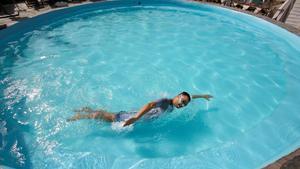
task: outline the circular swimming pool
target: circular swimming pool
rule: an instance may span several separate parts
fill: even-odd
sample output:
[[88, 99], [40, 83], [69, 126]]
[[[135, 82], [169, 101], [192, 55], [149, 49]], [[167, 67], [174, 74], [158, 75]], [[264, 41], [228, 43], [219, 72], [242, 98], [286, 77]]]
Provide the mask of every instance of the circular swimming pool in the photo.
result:
[[[2, 167], [25, 168], [176, 168], [250, 168], [259, 168], [300, 145], [300, 85], [300, 49], [300, 38], [278, 27], [260, 19], [244, 14], [216, 7], [183, 1], [112, 1], [90, 4], [56, 11], [27, 20], [0, 32], [1, 69], [0, 80], [1, 99], [0, 144], [0, 163]], [[88, 106], [116, 112], [123, 110], [137, 110], [147, 102], [164, 97], [172, 97], [184, 90], [192, 94], [209, 93], [216, 97], [211, 101], [195, 100], [187, 107], [165, 114], [157, 119], [148, 121], [140, 121], [133, 126], [122, 128], [118, 123], [108, 124], [100, 121], [86, 120], [69, 122], [65, 120], [74, 114], [73, 109]]]

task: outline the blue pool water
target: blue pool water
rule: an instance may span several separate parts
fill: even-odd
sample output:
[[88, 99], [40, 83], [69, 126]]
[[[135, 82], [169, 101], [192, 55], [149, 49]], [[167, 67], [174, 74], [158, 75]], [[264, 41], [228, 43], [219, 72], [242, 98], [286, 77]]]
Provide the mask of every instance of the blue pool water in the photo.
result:
[[[0, 84], [1, 113], [0, 130], [0, 167], [25, 168], [151, 168], [203, 168], [207, 169], [226, 168], [259, 168], [300, 145], [300, 77], [300, 38], [276, 26], [254, 17], [220, 8], [190, 2], [176, 1], [140, 1], [141, 5], [136, 1], [113, 1], [92, 4], [52, 12], [20, 23], [0, 33], [0, 61], [1, 65]], [[195, 100], [187, 107], [162, 116], [157, 120], [139, 122], [132, 126], [122, 128], [119, 123], [108, 124], [100, 121], [84, 120], [70, 123], [65, 120], [74, 114], [73, 109], [85, 106], [106, 109], [113, 112], [124, 110], [137, 110], [147, 102], [163, 97], [172, 97], [184, 90], [193, 94], [210, 93], [216, 97], [211, 101]]]

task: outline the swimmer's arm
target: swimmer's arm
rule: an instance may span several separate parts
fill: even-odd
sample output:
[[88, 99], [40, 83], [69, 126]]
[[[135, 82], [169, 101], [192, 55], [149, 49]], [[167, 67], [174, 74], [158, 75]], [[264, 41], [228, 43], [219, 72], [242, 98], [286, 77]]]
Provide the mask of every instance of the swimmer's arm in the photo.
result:
[[209, 101], [211, 97], [212, 99], [213, 97], [213, 96], [206, 94], [202, 95], [192, 95], [192, 99], [203, 98]]
[[142, 117], [143, 115], [156, 106], [156, 102], [151, 102], [147, 104], [140, 109], [136, 114], [136, 115], [126, 121], [123, 126], [125, 126], [129, 125], [133, 123]]

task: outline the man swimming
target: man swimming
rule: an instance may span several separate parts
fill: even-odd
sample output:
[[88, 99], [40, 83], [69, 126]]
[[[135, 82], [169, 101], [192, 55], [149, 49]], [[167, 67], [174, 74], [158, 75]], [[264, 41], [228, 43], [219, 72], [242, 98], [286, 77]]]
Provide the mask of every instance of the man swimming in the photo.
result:
[[[96, 119], [103, 120], [109, 122], [126, 122], [122, 125], [125, 126], [132, 124], [138, 120], [142, 117], [148, 119], [150, 119], [158, 116], [165, 112], [170, 112], [172, 111], [174, 107], [179, 108], [186, 107], [191, 100], [192, 99], [203, 98], [209, 101], [213, 96], [205, 94], [206, 95], [194, 95], [190, 96], [190, 94], [186, 92], [182, 92], [173, 98], [172, 99], [164, 98], [154, 101], [151, 102], [143, 106], [139, 111], [135, 112], [135, 111], [131, 112], [121, 111], [117, 113], [114, 113], [108, 112], [104, 110], [92, 110], [91, 108], [85, 107], [79, 110], [75, 110], [78, 114], [66, 120], [69, 121], [75, 121], [81, 119]], [[80, 112], [87, 112], [90, 114], [80, 114]]]

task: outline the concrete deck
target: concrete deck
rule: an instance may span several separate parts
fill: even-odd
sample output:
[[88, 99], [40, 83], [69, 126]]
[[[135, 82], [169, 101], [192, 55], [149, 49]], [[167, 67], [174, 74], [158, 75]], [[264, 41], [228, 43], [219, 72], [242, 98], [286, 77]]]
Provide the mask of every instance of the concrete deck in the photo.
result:
[[[25, 3], [18, 3], [17, 5], [19, 9], [19, 16], [0, 18], [0, 24], [6, 24], [8, 27], [23, 20], [31, 18], [35, 16], [39, 15], [53, 11], [70, 7], [75, 6], [82, 5], [90, 3], [94, 3], [91, 1], [84, 1], [86, 2], [76, 3], [68, 3], [68, 7], [52, 8], [48, 5], [47, 5], [43, 8], [41, 8], [37, 10], [33, 8], [28, 8]], [[0, 16], [1, 17], [1, 14]]]
[[287, 24], [291, 25], [296, 28], [300, 29], [300, 0], [295, 0], [295, 2], [291, 11], [285, 22]]
[[300, 36], [300, 29], [297, 28], [291, 25], [285, 24], [285, 23], [274, 20], [266, 16], [258, 14], [253, 14], [255, 13], [245, 10], [244, 10], [237, 8], [226, 6], [220, 4], [207, 2], [204, 2], [196, 0], [196, 2], [202, 3], [204, 4], [208, 4], [221, 7], [229, 9], [240, 12], [248, 14], [265, 20], [281, 27], [299, 36]]

